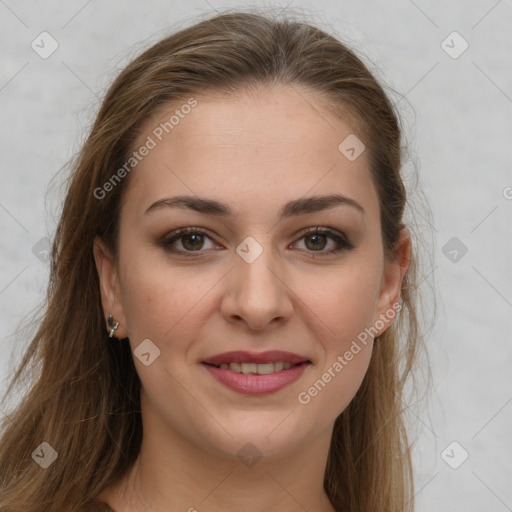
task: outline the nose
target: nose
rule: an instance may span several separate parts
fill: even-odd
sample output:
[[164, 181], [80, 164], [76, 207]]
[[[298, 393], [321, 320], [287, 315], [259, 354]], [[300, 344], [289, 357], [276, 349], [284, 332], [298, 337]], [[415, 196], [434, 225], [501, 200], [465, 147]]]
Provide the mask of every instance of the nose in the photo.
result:
[[272, 323], [276, 325], [284, 323], [291, 315], [293, 308], [291, 297], [291, 290], [283, 266], [278, 263], [270, 248], [264, 247], [262, 253], [252, 262], [241, 257], [238, 253], [234, 255], [233, 261], [234, 267], [228, 274], [225, 281], [225, 291], [222, 302], [221, 311], [225, 319], [230, 322], [244, 322], [251, 330], [264, 330]]

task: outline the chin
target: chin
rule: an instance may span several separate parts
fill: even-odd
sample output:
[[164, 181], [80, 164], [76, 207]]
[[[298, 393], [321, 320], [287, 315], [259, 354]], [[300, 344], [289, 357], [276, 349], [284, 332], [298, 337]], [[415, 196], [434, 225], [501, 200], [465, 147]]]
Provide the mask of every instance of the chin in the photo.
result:
[[298, 424], [291, 419], [291, 415], [286, 419], [287, 414], [279, 414], [269, 415], [263, 420], [257, 416], [262, 414], [255, 411], [254, 413], [240, 412], [244, 416], [226, 423], [228, 433], [216, 424], [217, 436], [212, 437], [212, 430], [204, 434], [202, 441], [210, 446], [206, 450], [217, 456], [240, 459], [246, 456], [251, 457], [282, 457], [297, 450], [302, 445], [308, 442], [308, 431], [303, 421]]

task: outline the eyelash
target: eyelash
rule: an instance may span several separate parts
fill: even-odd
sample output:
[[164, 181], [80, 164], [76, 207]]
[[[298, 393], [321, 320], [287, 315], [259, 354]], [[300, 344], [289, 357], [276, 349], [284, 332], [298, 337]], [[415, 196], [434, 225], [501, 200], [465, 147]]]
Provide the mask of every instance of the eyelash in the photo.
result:
[[[190, 227], [177, 230], [169, 236], [159, 241], [158, 245], [168, 252], [181, 254], [185, 254], [189, 257], [200, 257], [203, 250], [191, 251], [186, 251], [172, 249], [172, 245], [181, 238], [186, 235], [198, 235], [205, 236], [213, 242], [215, 242], [206, 230]], [[306, 251], [314, 254], [327, 255], [332, 255], [344, 251], [352, 250], [355, 247], [341, 234], [328, 228], [315, 227], [305, 231], [297, 241], [301, 240], [307, 236], [316, 235], [324, 235], [333, 240], [338, 244], [338, 248], [328, 251]]]

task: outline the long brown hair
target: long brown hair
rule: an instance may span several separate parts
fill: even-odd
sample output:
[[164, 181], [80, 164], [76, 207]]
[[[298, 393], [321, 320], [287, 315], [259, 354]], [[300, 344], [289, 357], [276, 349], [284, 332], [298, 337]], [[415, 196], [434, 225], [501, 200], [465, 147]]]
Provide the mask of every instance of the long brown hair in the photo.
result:
[[[142, 435], [139, 395], [141, 387], [127, 339], [109, 344], [100, 298], [99, 283], [92, 250], [94, 237], [99, 234], [117, 259], [120, 203], [130, 177], [121, 180], [99, 199], [97, 191], [129, 160], [140, 125], [162, 107], [206, 91], [235, 92], [253, 84], [280, 83], [307, 86], [328, 100], [325, 105], [336, 113], [353, 116], [370, 155], [371, 171], [380, 202], [383, 243], [388, 257], [392, 258], [403, 224], [406, 193], [401, 175], [401, 131], [398, 115], [383, 88], [355, 52], [325, 31], [289, 17], [281, 19], [256, 12], [228, 12], [195, 24], [162, 40], [143, 52], [120, 73], [107, 92], [88, 137], [73, 164], [62, 212], [53, 243], [47, 299], [37, 330], [7, 390], [5, 397], [19, 384], [30, 382], [21, 402], [4, 417], [0, 442], [0, 512], [73, 511], [85, 507], [105, 488], [125, 476], [139, 453]], [[411, 455], [403, 414], [404, 386], [415, 365], [422, 337], [418, 324], [415, 249], [401, 287], [402, 308], [393, 325], [376, 341], [368, 370], [356, 396], [336, 420], [324, 480], [325, 489], [336, 510], [356, 512], [405, 512], [413, 510], [413, 479]], [[58, 462], [43, 470], [31, 455], [44, 441], [58, 452]]]

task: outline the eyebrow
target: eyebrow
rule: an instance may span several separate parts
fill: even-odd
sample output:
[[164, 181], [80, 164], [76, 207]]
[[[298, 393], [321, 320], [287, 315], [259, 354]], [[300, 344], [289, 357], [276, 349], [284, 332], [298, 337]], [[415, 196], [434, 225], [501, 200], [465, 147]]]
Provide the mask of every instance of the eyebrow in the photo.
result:
[[[348, 206], [357, 209], [364, 217], [365, 213], [364, 208], [356, 201], [348, 197], [337, 194], [332, 195], [316, 196], [308, 197], [290, 201], [283, 206], [279, 211], [278, 218], [282, 219], [295, 216], [327, 210], [339, 206]], [[170, 198], [164, 198], [157, 201], [147, 208], [144, 215], [154, 212], [163, 208], [170, 208], [174, 207], [187, 208], [200, 213], [225, 217], [233, 216], [233, 212], [231, 208], [225, 204], [212, 199], [202, 198], [195, 196], [177, 196]]]

